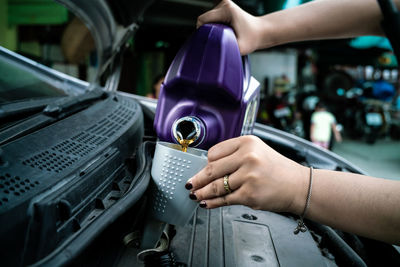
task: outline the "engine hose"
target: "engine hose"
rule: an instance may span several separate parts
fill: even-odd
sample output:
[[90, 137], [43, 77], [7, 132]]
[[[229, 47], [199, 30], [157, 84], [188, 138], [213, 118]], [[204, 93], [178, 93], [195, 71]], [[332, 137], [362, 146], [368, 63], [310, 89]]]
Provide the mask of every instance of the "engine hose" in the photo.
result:
[[359, 266], [366, 267], [367, 265], [361, 257], [330, 227], [316, 223], [311, 221], [307, 221], [311, 229], [314, 229], [321, 233], [322, 238], [321, 245], [328, 248], [331, 253], [345, 266]]

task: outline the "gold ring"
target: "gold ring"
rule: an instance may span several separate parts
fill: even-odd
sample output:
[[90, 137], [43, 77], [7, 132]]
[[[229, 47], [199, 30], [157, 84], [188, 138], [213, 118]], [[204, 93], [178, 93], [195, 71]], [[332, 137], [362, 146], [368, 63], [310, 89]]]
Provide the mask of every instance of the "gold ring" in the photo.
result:
[[229, 175], [225, 175], [223, 180], [225, 192], [226, 191], [228, 194], [232, 192], [231, 187], [230, 189], [228, 178], [229, 180]]

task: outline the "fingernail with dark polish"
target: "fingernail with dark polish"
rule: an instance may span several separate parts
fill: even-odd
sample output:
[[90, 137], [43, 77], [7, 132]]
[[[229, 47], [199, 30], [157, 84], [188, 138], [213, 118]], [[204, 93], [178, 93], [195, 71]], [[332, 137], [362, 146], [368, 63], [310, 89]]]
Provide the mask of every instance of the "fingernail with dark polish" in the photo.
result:
[[206, 208], [207, 206], [207, 205], [205, 201], [201, 201], [199, 205], [201, 208]]
[[185, 185], [185, 187], [188, 191], [189, 190], [193, 188], [193, 186], [191, 182], [187, 182]]
[[194, 192], [190, 192], [189, 197], [189, 198], [193, 200], [197, 200], [196, 194]]

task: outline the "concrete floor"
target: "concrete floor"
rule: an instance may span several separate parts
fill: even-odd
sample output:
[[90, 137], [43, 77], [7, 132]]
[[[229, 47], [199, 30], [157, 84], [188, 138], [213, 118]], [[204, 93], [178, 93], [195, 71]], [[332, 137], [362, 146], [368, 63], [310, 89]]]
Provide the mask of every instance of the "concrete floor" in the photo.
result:
[[345, 140], [341, 143], [336, 143], [332, 151], [348, 160], [365, 171], [370, 175], [376, 177], [398, 180], [400, 180], [400, 141], [395, 141], [388, 139], [380, 139], [373, 145], [368, 145], [365, 141]]

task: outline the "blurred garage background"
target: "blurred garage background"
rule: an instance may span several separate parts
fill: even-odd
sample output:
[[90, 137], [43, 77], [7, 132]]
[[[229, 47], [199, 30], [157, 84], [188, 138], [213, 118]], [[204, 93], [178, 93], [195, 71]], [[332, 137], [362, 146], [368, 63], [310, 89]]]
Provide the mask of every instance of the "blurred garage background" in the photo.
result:
[[[252, 74], [261, 84], [261, 100], [257, 121], [310, 140], [310, 120], [316, 104], [320, 100], [324, 101], [328, 110], [334, 114], [343, 138], [341, 144], [331, 140], [330, 149], [375, 176], [392, 179], [400, 179], [400, 109], [398, 64], [387, 39], [382, 37], [368, 36], [350, 39], [294, 43], [255, 52], [250, 55]], [[55, 69], [89, 82], [95, 79], [97, 62], [93, 38], [85, 25], [65, 8], [53, 0], [0, 0], [0, 45]], [[123, 64], [119, 90], [150, 97], [157, 97], [153, 92], [156, 86], [160, 83], [177, 51], [183, 43], [194, 30], [197, 16], [217, 5], [218, 1], [206, 0], [158, 0], [153, 3], [142, 17], [137, 34], [127, 42], [127, 46], [122, 58]], [[260, 15], [295, 6], [308, 1], [296, 0], [235, 0], [237, 4], [253, 15]], [[130, 18], [121, 16], [120, 24], [128, 24]]]

